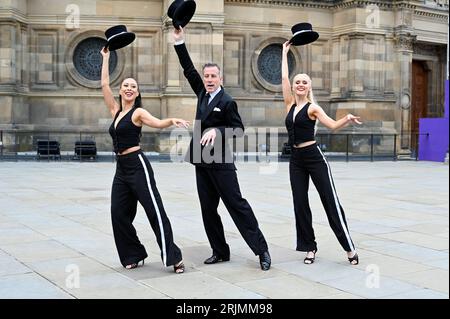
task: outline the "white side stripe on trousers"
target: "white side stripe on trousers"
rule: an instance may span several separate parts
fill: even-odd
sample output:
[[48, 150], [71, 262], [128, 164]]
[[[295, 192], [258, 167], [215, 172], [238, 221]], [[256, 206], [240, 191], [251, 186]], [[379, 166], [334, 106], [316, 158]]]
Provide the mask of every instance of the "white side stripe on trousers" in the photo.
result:
[[323, 158], [328, 170], [328, 175], [333, 194], [334, 199], [340, 222], [346, 236], [351, 251], [354, 251], [355, 249], [354, 245], [353, 245], [347, 228], [344, 222], [337, 195], [331, 175], [331, 170], [327, 161], [319, 146], [317, 146], [318, 149]]
[[163, 263], [166, 267], [167, 265], [167, 255], [166, 251], [165, 234], [163, 227], [161, 216], [160, 212], [159, 207], [154, 196], [151, 185], [148, 171], [144, 159], [143, 159], [141, 154], [138, 155], [138, 156], [143, 166], [145, 173], [147, 183], [153, 204], [155, 208], [161, 235], [161, 242], [163, 257]]

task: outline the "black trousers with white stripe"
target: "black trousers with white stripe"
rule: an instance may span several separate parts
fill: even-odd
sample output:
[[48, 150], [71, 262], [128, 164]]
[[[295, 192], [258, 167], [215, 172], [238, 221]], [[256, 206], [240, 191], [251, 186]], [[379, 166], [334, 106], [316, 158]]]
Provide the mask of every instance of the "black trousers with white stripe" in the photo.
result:
[[181, 261], [182, 257], [181, 251], [174, 243], [170, 222], [167, 216], [159, 193], [156, 184], [152, 168], [148, 160], [141, 151], [137, 151], [124, 155], [117, 156], [117, 165], [112, 188], [112, 193], [111, 210], [113, 231], [116, 245], [121, 263], [124, 266], [137, 262], [144, 259], [148, 256], [144, 246], [140, 242], [135, 229], [132, 223], [136, 215], [137, 201], [143, 206], [160, 248], [162, 261], [165, 266], [173, 265]]
[[350, 236], [343, 208], [340, 204], [334, 184], [328, 162], [317, 144], [313, 144], [302, 148], [292, 148], [289, 170], [290, 170], [290, 178], [293, 196], [297, 235], [297, 251], [312, 251], [317, 249], [317, 245], [312, 224], [312, 216], [308, 198], [309, 181], [310, 176], [319, 194], [328, 218], [329, 223], [339, 242], [345, 251], [349, 252], [356, 250]]

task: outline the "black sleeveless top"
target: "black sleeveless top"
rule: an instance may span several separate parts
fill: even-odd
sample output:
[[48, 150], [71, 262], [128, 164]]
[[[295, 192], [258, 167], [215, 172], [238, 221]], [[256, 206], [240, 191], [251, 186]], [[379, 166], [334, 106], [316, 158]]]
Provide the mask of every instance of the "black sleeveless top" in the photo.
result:
[[308, 108], [312, 104], [308, 102], [295, 116], [295, 121], [294, 123], [293, 115], [295, 110], [296, 104], [293, 104], [286, 118], [285, 123], [286, 127], [288, 131], [289, 141], [289, 145], [294, 145], [299, 144], [305, 142], [314, 140], [314, 130], [316, 121], [309, 118], [308, 113]]
[[117, 112], [111, 125], [109, 131], [113, 141], [114, 151], [116, 154], [122, 152], [130, 147], [139, 146], [141, 134], [142, 127], [136, 126], [132, 121], [132, 116], [136, 108], [133, 107], [125, 116], [121, 118], [117, 124], [116, 129], [114, 126], [120, 112]]

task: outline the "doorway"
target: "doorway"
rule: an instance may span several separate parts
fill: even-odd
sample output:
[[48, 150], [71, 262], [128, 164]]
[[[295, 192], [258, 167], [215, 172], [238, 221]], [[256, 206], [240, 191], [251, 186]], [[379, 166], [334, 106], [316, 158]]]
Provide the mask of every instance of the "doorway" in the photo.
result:
[[410, 128], [411, 134], [410, 138], [411, 142], [411, 151], [414, 155], [418, 154], [419, 124], [419, 119], [422, 118], [427, 117], [428, 91], [428, 70], [426, 69], [425, 62], [416, 60], [413, 60], [412, 67], [412, 83], [411, 106], [411, 117]]

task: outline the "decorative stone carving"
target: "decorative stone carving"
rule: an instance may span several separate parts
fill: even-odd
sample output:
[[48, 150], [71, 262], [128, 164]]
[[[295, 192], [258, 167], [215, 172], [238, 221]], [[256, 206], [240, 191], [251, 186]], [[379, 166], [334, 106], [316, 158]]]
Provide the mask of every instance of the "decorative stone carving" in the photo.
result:
[[336, 0], [328, 0], [312, 1], [290, 0], [225, 0], [226, 3], [238, 3], [249, 4], [249, 3], [266, 5], [275, 6], [273, 5], [286, 6], [302, 7], [323, 8], [329, 8], [335, 5]]
[[416, 35], [412, 35], [410, 33], [406, 34], [400, 34], [395, 36], [396, 49], [402, 51], [413, 51], [413, 46], [417, 36]]
[[408, 110], [410, 108], [410, 104], [411, 100], [410, 95], [408, 92], [403, 92], [400, 103], [402, 109], [404, 110]]
[[449, 7], [449, 1], [447, 0], [425, 0], [425, 5], [435, 8], [439, 8], [448, 9]]

